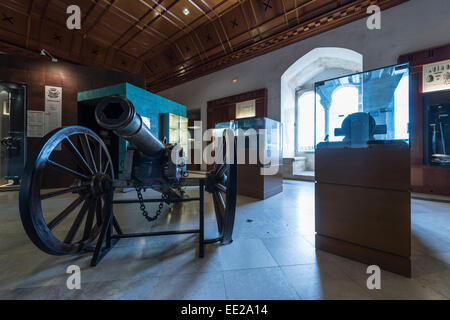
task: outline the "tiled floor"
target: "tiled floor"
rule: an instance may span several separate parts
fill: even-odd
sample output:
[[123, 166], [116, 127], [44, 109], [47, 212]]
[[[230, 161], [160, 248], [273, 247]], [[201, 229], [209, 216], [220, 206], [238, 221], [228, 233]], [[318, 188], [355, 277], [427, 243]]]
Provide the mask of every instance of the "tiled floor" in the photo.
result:
[[[196, 237], [191, 235], [121, 240], [97, 268], [89, 268], [89, 254], [59, 257], [46, 255], [34, 247], [27, 238], [19, 221], [16, 193], [0, 193], [0, 299], [7, 299], [450, 299], [450, 204], [412, 200], [413, 254], [413, 278], [409, 279], [387, 272], [382, 272], [382, 290], [371, 291], [366, 288], [366, 266], [343, 258], [314, 250], [314, 183], [286, 181], [283, 193], [265, 201], [258, 201], [239, 196], [234, 237], [234, 242], [228, 246], [208, 245], [205, 259], [198, 259]], [[191, 228], [197, 225], [196, 203], [190, 203], [174, 210], [164, 218], [154, 230], [166, 228]], [[147, 231], [149, 227], [134, 205], [126, 205], [117, 210], [117, 216], [126, 232]], [[66, 268], [73, 263], [81, 267], [82, 290], [68, 290]], [[208, 237], [214, 237], [216, 228], [210, 198], [206, 195], [206, 225]], [[119, 196], [134, 197], [134, 193]]]

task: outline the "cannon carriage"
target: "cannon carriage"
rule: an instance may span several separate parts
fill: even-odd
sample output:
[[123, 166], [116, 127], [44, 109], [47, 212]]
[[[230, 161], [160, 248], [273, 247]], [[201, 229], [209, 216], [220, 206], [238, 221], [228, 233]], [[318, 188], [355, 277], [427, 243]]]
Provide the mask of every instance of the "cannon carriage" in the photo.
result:
[[[112, 131], [129, 142], [125, 157], [124, 170], [120, 179], [115, 177], [113, 165], [109, 151], [100, 136], [86, 127], [74, 126], [54, 130], [45, 136], [27, 161], [19, 195], [19, 206], [21, 219], [25, 230], [31, 241], [41, 250], [51, 255], [62, 255], [90, 251], [94, 252], [91, 264], [95, 266], [108, 251], [119, 239], [127, 237], [154, 236], [188, 233], [199, 233], [200, 256], [203, 256], [204, 243], [219, 242], [226, 244], [231, 242], [235, 215], [237, 186], [237, 165], [227, 154], [231, 152], [236, 158], [235, 143], [225, 143], [231, 135], [224, 134], [222, 151], [223, 161], [215, 165], [214, 169], [206, 174], [190, 177], [185, 168], [183, 151], [179, 146], [168, 144], [158, 139], [146, 125], [129, 100], [118, 96], [111, 96], [101, 100], [95, 110], [96, 121], [103, 129]], [[158, 216], [150, 216], [145, 209], [145, 202], [179, 203], [189, 201], [199, 201], [199, 229], [193, 230], [123, 234], [114, 213], [114, 204], [127, 203], [139, 203], [145, 219], [150, 221], [155, 220]], [[203, 190], [212, 195], [218, 230], [217, 238], [204, 240]], [[131, 201], [114, 200], [114, 192], [115, 188], [135, 188], [139, 199]], [[199, 189], [199, 198], [190, 198], [185, 196], [182, 188], [187, 185], [197, 185]], [[162, 193], [162, 199], [143, 199], [141, 190], [149, 188]], [[60, 208], [54, 208], [55, 201], [60, 204]], [[51, 183], [57, 173], [57, 183]], [[53, 199], [52, 203], [47, 201]]]

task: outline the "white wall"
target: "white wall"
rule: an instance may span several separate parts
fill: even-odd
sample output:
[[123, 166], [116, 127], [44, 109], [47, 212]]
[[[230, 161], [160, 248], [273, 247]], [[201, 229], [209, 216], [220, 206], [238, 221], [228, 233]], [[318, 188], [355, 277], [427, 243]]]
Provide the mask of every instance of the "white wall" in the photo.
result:
[[[313, 49], [319, 47], [339, 47], [351, 49], [363, 55], [364, 69], [368, 70], [395, 64], [399, 55], [410, 52], [450, 43], [449, 31], [450, 27], [450, 0], [411, 0], [403, 4], [382, 12], [382, 30], [367, 30], [365, 18], [308, 39], [296, 43], [264, 55], [158, 93], [160, 95], [185, 105], [190, 109], [201, 109], [203, 121], [206, 121], [207, 114], [206, 109], [208, 101], [261, 88], [268, 88], [268, 116], [276, 120], [281, 120], [280, 102], [280, 80], [282, 75], [294, 62]], [[236, 85], [231, 82], [234, 78], [240, 79]]]

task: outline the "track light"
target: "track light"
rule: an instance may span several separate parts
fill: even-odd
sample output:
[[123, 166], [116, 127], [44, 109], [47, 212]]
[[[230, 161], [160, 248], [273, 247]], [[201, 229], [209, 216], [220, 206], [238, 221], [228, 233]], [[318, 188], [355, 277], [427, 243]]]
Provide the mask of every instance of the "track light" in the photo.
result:
[[43, 56], [47, 56], [51, 58], [51, 61], [55, 63], [58, 62], [58, 59], [57, 59], [46, 50], [44, 49], [42, 49], [40, 53], [42, 57]]

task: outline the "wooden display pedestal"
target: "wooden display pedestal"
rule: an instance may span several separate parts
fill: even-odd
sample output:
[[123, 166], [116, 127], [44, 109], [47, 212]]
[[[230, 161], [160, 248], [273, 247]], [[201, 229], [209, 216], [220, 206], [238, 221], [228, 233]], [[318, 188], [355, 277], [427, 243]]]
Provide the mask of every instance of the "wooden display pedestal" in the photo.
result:
[[282, 166], [281, 164], [274, 166], [274, 170], [279, 172], [275, 175], [261, 175], [261, 166], [256, 164], [254, 165], [249, 165], [238, 165], [238, 194], [241, 195], [263, 200], [283, 192], [283, 187]]
[[407, 144], [373, 144], [366, 148], [352, 148], [336, 147], [339, 143], [319, 144], [315, 157], [316, 165], [315, 206], [316, 248], [328, 252], [371, 265], [377, 265], [383, 269], [409, 277], [411, 276], [411, 220], [410, 187], [410, 150]]

